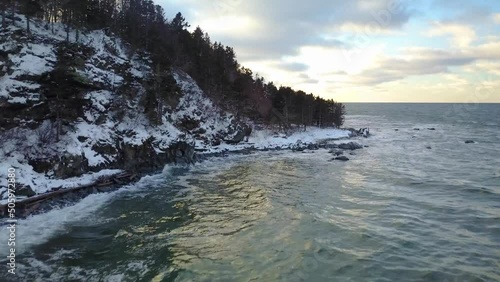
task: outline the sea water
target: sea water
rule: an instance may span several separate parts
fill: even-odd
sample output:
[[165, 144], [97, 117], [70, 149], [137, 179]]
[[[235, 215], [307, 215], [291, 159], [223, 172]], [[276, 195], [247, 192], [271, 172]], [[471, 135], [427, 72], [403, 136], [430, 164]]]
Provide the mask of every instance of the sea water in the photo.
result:
[[20, 221], [17, 227], [17, 276], [0, 273], [1, 281], [451, 281], [500, 281], [500, 105], [422, 104], [347, 104], [346, 127], [369, 127], [372, 137], [356, 141], [370, 147], [347, 154], [349, 162], [331, 161], [332, 157], [327, 150], [296, 152], [263, 152], [250, 155], [215, 158], [192, 167], [168, 167], [160, 174], [144, 178], [138, 183], [111, 193], [92, 195], [73, 206], [55, 210]]

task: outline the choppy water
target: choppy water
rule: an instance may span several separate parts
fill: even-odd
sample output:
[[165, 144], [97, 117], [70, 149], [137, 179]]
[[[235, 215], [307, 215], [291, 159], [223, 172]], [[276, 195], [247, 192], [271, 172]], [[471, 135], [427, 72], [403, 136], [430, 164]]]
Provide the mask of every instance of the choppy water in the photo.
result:
[[[481, 105], [474, 108], [457, 105], [386, 105], [348, 104], [347, 126], [369, 127], [374, 136], [359, 141], [371, 147], [358, 151], [347, 163], [327, 161], [332, 157], [325, 151], [309, 153], [273, 152], [211, 160], [192, 168], [168, 168], [161, 174], [145, 178], [139, 183], [116, 192], [91, 196], [74, 206], [32, 217], [18, 224], [19, 281], [458, 281], [500, 281], [500, 105]], [[464, 144], [467, 139], [476, 140], [476, 144]], [[0, 273], [0, 280], [8, 279], [5, 273]]]

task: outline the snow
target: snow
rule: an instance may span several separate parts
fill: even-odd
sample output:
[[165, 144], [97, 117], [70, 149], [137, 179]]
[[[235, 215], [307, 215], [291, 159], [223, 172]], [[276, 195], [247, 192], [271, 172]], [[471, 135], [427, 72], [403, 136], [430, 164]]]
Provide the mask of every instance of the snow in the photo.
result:
[[218, 146], [200, 146], [199, 148], [204, 150], [208, 153], [214, 153], [227, 151], [228, 152], [251, 148], [258, 149], [274, 148], [278, 147], [282, 149], [288, 148], [292, 145], [299, 144], [305, 144], [316, 143], [325, 140], [338, 140], [345, 139], [350, 137], [350, 132], [346, 130], [329, 128], [307, 127], [309, 128], [305, 131], [296, 132], [289, 136], [282, 134], [276, 133], [270, 130], [254, 130], [250, 136], [248, 143], [244, 142], [236, 145], [222, 144]]
[[108, 108], [112, 101], [113, 95], [113, 93], [109, 91], [104, 90], [100, 90], [98, 91], [94, 91], [90, 92], [85, 95], [85, 99], [90, 99], [94, 108], [101, 112], [104, 112]]
[[185, 117], [189, 117], [198, 120], [200, 123], [200, 127], [206, 130], [205, 136], [214, 136], [218, 133], [223, 132], [228, 128], [231, 123], [233, 118], [230, 114], [222, 112], [205, 94], [191, 77], [182, 71], [177, 70], [173, 74], [174, 78], [184, 94], [177, 107], [175, 113], [172, 114], [172, 119], [176, 122], [180, 122]]
[[[90, 81], [100, 83], [104, 89], [89, 91], [83, 95], [88, 101], [88, 107], [84, 107], [84, 115], [65, 127], [65, 132], [57, 143], [54, 136], [55, 124], [47, 119], [36, 129], [16, 128], [0, 133], [0, 179], [7, 179], [7, 172], [10, 167], [14, 167], [18, 173], [16, 179], [19, 184], [29, 185], [36, 193], [43, 193], [57, 187], [66, 188], [90, 184], [101, 176], [118, 173], [122, 170], [111, 169], [67, 179], [56, 179], [53, 172], [38, 174], [28, 162], [29, 159], [52, 159], [64, 156], [84, 156], [91, 167], [102, 167], [117, 159], [112, 150], [106, 154], [100, 154], [94, 150], [95, 146], [107, 146], [117, 149], [118, 143], [141, 146], [146, 140], [154, 140], [153, 147], [158, 153], [168, 148], [172, 143], [180, 140], [194, 143], [196, 148], [208, 153], [241, 150], [247, 148], [261, 149], [278, 147], [286, 148], [298, 143], [312, 143], [327, 139], [340, 139], [349, 137], [349, 132], [337, 129], [323, 129], [310, 127], [304, 132], [296, 132], [289, 136], [277, 134], [270, 130], [254, 130], [248, 142], [235, 145], [222, 144], [217, 147], [210, 144], [220, 135], [225, 134], [234, 121], [233, 115], [223, 111], [209, 98], [189, 75], [179, 70], [173, 70], [172, 74], [182, 92], [178, 105], [163, 116], [161, 124], [153, 125], [145, 115], [140, 102], [145, 92], [141, 82], [152, 74], [149, 54], [132, 53], [122, 41], [100, 30], [81, 33], [79, 42], [95, 50], [82, 68], [75, 71]], [[62, 24], [54, 24], [54, 32], [45, 28], [42, 22], [34, 20], [32, 24], [32, 34], [31, 39], [24, 38], [22, 44], [14, 39], [0, 44], [0, 50], [10, 50], [9, 59], [13, 64], [10, 73], [0, 77], [0, 100], [13, 104], [41, 103], [38, 82], [24, 78], [28, 76], [38, 76], [53, 70], [56, 60], [56, 44], [66, 40], [66, 33]], [[192, 134], [177, 127], [185, 118], [195, 119], [204, 133], [195, 138]], [[134, 87], [134, 97], [125, 98], [114, 90], [123, 86], [125, 74], [135, 78], [130, 87]], [[8, 28], [11, 32], [25, 28], [25, 17], [18, 15], [21, 20]], [[125, 114], [119, 119], [111, 107], [117, 103], [124, 106]], [[0, 198], [6, 198], [6, 187], [1, 184], [0, 189]], [[70, 39], [74, 41], [74, 31]]]
[[15, 64], [16, 68], [13, 74], [13, 78], [23, 74], [39, 75], [52, 70], [53, 63], [56, 59], [55, 54], [52, 47], [44, 44], [28, 44], [28, 46], [24, 46], [20, 52], [21, 53], [14, 55], [16, 56], [9, 55], [11, 61]]

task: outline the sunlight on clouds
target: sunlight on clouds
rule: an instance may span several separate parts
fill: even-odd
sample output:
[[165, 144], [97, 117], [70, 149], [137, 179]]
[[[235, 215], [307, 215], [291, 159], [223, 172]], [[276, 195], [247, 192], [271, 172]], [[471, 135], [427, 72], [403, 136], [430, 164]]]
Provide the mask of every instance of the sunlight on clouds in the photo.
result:
[[[464, 1], [457, 4], [452, 1], [433, 1], [435, 6], [398, 0], [369, 0], [306, 2], [281, 1], [205, 0], [158, 0], [171, 3], [187, 12], [187, 18], [193, 30], [198, 25], [210, 35], [212, 41], [220, 41], [225, 45], [234, 47], [239, 63], [278, 85], [287, 85], [296, 89], [341, 101], [374, 102], [390, 101], [395, 102], [465, 102], [473, 99], [486, 102], [500, 101], [500, 14], [500, 1]], [[488, 94], [476, 98], [477, 89], [488, 90]]]
[[436, 22], [433, 26], [427, 33], [426, 35], [431, 37], [440, 36], [445, 36], [452, 35], [452, 43], [458, 47], [467, 47], [476, 39], [476, 35], [475, 31], [471, 28], [467, 26], [458, 24], [447, 24]]
[[258, 23], [252, 18], [247, 16], [243, 16], [225, 15], [225, 16], [203, 19], [197, 24], [204, 30], [208, 30], [213, 32], [210, 32], [214, 34], [224, 35], [228, 35], [237, 37], [242, 34], [244, 34], [247, 36], [255, 33], [259, 27]]
[[290, 61], [304, 63], [310, 65], [310, 72], [314, 74], [322, 74], [342, 71], [348, 74], [358, 74], [373, 65], [378, 55], [382, 53], [383, 49], [383, 45], [378, 45], [360, 50], [355, 50], [353, 51], [341, 48], [331, 48], [319, 46], [305, 46], [300, 48], [299, 55], [292, 57], [285, 57], [285, 61]]
[[494, 14], [493, 18], [495, 23], [500, 25], [500, 13], [496, 13], [498, 14]]
[[[340, 32], [349, 33], [353, 33], [362, 34], [367, 36], [388, 35], [403, 35], [402, 32], [389, 29], [385, 29], [379, 24], [375, 20], [370, 24], [357, 24], [349, 22], [334, 28]], [[371, 40], [375, 40], [375, 38], [368, 38]]]
[[500, 62], [484, 61], [479, 61], [475, 63], [468, 66], [464, 68], [464, 71], [470, 73], [488, 73], [488, 74], [500, 76]]

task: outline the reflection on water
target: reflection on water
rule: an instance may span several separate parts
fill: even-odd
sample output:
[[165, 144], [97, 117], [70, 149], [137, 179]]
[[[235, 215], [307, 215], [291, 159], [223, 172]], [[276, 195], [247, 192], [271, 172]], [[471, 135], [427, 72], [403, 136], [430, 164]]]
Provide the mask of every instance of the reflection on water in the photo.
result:
[[253, 226], [255, 222], [265, 217], [271, 206], [266, 190], [250, 179], [255, 176], [250, 165], [243, 164], [232, 167], [229, 171], [224, 171], [214, 175], [201, 175], [197, 179], [190, 178], [187, 182], [192, 193], [188, 209], [194, 215], [192, 220], [171, 232], [172, 238], [170, 245], [174, 254], [173, 261], [177, 266], [183, 269], [198, 269], [197, 265], [212, 261], [227, 260], [237, 264], [238, 255], [245, 253], [251, 246], [232, 235], [245, 232], [245, 230]]

